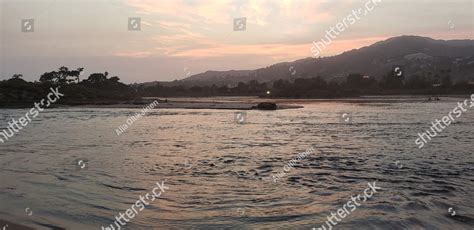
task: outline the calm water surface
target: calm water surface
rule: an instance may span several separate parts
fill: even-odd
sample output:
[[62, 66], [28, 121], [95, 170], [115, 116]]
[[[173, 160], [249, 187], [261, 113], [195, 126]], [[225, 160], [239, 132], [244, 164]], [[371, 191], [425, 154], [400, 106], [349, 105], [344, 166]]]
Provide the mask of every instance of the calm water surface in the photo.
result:
[[[331, 102], [305, 104], [305, 109], [273, 111], [247, 111], [247, 120], [242, 124], [235, 123], [233, 110], [189, 110], [181, 109], [155, 110], [137, 122], [119, 138], [114, 131], [139, 109], [97, 109], [75, 108], [46, 110], [28, 126], [0, 147], [0, 218], [42, 229], [60, 228], [75, 229], [99, 229], [112, 223], [115, 216], [129, 208], [142, 195], [150, 192], [156, 182], [165, 180], [170, 189], [126, 225], [125, 229], [311, 229], [324, 223], [330, 212], [334, 212], [355, 195], [362, 193], [368, 183], [377, 180], [377, 185], [383, 188], [337, 225], [337, 229], [474, 229], [474, 179], [473, 138], [474, 111], [467, 112], [422, 149], [418, 149], [414, 142], [418, 133], [430, 128], [430, 122], [445, 115], [456, 106], [457, 100], [450, 99], [439, 102], [425, 103], [378, 103], [362, 104]], [[288, 161], [311, 146], [315, 147], [315, 152], [304, 159], [276, 184], [266, 178], [282, 170]], [[5, 127], [8, 119], [20, 117], [27, 110], [1, 109], [0, 114], [1, 127]], [[346, 124], [339, 117], [344, 111], [352, 114], [352, 121]], [[82, 169], [76, 165], [78, 160], [87, 160], [87, 166]], [[32, 211], [31, 216], [24, 212], [26, 208]]]

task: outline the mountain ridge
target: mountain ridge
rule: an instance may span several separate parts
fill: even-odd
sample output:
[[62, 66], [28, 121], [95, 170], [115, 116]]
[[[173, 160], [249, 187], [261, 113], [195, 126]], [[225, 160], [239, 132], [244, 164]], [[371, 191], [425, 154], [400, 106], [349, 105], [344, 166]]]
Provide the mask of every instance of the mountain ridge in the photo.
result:
[[166, 85], [201, 86], [214, 84], [218, 86], [226, 85], [230, 86], [235, 85], [239, 82], [247, 82], [253, 80], [261, 82], [273, 82], [280, 79], [289, 80], [296, 78], [306, 78], [320, 76], [326, 80], [342, 81], [346, 76], [352, 73], [358, 73], [379, 79], [387, 73], [397, 67], [402, 70], [407, 77], [418, 75], [433, 77], [441, 70], [449, 72], [454, 81], [465, 80], [474, 80], [474, 40], [466, 39], [444, 40], [412, 35], [404, 35], [389, 38], [361, 48], [349, 50], [334, 56], [314, 58], [308, 57], [289, 62], [276, 63], [269, 66], [252, 70], [239, 70], [217, 71], [211, 70], [172, 82], [162, 82]]

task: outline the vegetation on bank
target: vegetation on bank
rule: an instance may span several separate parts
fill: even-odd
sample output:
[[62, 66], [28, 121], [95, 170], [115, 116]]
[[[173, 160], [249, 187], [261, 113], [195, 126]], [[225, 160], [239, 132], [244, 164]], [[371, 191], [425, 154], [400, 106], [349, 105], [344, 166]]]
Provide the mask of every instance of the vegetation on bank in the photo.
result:
[[93, 73], [86, 79], [80, 80], [80, 76], [84, 68], [72, 70], [66, 67], [60, 67], [58, 70], [44, 73], [40, 77], [39, 81], [29, 82], [23, 80], [21, 74], [15, 74], [9, 80], [0, 81], [0, 104], [5, 105], [11, 105], [35, 102], [43, 98], [51, 87], [61, 86], [60, 92], [66, 96], [56, 103], [63, 104], [70, 104], [103, 103], [109, 103], [127, 100], [131, 100], [138, 97], [134, 89], [128, 85], [121, 83], [119, 78], [115, 76], [108, 78], [108, 72], [102, 73]]
[[66, 104], [86, 104], [91, 103], [98, 104], [102, 103], [107, 104], [121, 102], [132, 102], [143, 97], [180, 97], [225, 96], [256, 96], [278, 98], [329, 98], [352, 97], [363, 95], [381, 95], [418, 94], [428, 95], [451, 94], [471, 94], [474, 90], [474, 84], [470, 82], [452, 82], [448, 70], [443, 70], [431, 80], [422, 76], [411, 76], [407, 78], [398, 75], [394, 72], [389, 73], [378, 81], [373, 78], [359, 74], [349, 74], [343, 82], [327, 81], [320, 77], [308, 78], [296, 78], [290, 81], [286, 80], [278, 80], [272, 83], [261, 83], [255, 80], [245, 83], [241, 82], [234, 86], [200, 86], [186, 87], [182, 85], [174, 86], [165, 86], [159, 83], [154, 86], [148, 87], [136, 85], [127, 85], [120, 82], [120, 78], [116, 76], [109, 78], [108, 72], [100, 73], [94, 73], [81, 81], [80, 77], [84, 68], [70, 69], [66, 67], [61, 67], [57, 70], [41, 74], [39, 81], [31, 82], [24, 81], [21, 74], [16, 74], [7, 80], [0, 81], [0, 105], [11, 105], [35, 102], [43, 97], [52, 86], [61, 86], [61, 93], [66, 95], [59, 103]]
[[442, 70], [440, 73], [430, 78], [422, 76], [411, 76], [407, 78], [402, 76], [398, 76], [396, 72], [390, 72], [379, 80], [366, 76], [357, 73], [348, 75], [342, 82], [330, 81], [328, 82], [321, 77], [305, 78], [297, 78], [290, 80], [278, 80], [271, 83], [261, 83], [255, 80], [250, 81], [246, 83], [241, 82], [234, 86], [200, 86], [186, 87], [182, 85], [174, 86], [167, 86], [160, 84], [149, 87], [136, 87], [140, 96], [176, 97], [193, 96], [255, 96], [277, 98], [330, 98], [353, 97], [364, 95], [429, 95], [452, 94], [471, 94], [474, 90], [474, 82], [470, 83], [465, 81], [453, 83], [449, 74], [449, 70]]

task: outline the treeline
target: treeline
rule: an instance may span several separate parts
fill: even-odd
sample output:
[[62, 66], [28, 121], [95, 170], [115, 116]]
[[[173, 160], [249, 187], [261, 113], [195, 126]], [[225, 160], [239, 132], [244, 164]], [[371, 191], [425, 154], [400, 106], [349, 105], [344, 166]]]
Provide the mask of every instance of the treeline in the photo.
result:
[[218, 86], [214, 85], [208, 86], [197, 86], [187, 87], [183, 85], [171, 86], [165, 86], [158, 83], [155, 86], [147, 87], [140, 86], [136, 88], [140, 96], [147, 97], [189, 97], [196, 96], [194, 97], [217, 96], [260, 96], [265, 94], [265, 92], [271, 89], [267, 83], [260, 83], [257, 81], [253, 80], [246, 83], [241, 82], [233, 86]]
[[66, 67], [61, 67], [54, 71], [45, 73], [40, 76], [39, 81], [29, 82], [23, 80], [21, 74], [16, 74], [7, 80], [0, 81], [0, 104], [5, 105], [10, 105], [30, 103], [40, 100], [46, 95], [50, 88], [60, 86], [60, 92], [65, 95], [58, 103], [69, 104], [104, 103], [112, 103], [125, 100], [131, 100], [138, 97], [134, 89], [128, 85], [121, 83], [118, 77], [108, 77], [108, 72], [102, 73], [94, 73], [81, 81], [80, 76], [84, 69], [80, 68], [71, 70]]
[[165, 86], [158, 83], [154, 86], [148, 87], [135, 87], [140, 96], [151, 97], [173, 97], [196, 96], [249, 96], [295, 98], [327, 98], [350, 97], [365, 95], [395, 95], [408, 94], [412, 95], [449, 94], [459, 94], [472, 93], [474, 90], [474, 84], [465, 81], [453, 83], [448, 71], [443, 71], [438, 74], [430, 78], [422, 76], [411, 76], [407, 78], [398, 75], [394, 72], [388, 73], [379, 80], [360, 74], [349, 74], [342, 82], [330, 81], [328, 82], [321, 77], [307, 78], [297, 78], [293, 80], [278, 80], [272, 83], [260, 83], [254, 80], [246, 83], [241, 82], [234, 86], [200, 86], [186, 87], [182, 85], [172, 86]]
[[273, 83], [272, 95], [276, 97], [305, 98], [329, 98], [346, 97], [366, 95], [428, 95], [451, 94], [471, 94], [474, 90], [474, 82], [470, 82], [464, 81], [453, 83], [448, 73], [441, 75], [436, 75], [431, 78], [416, 75], [406, 78], [402, 76], [398, 76], [397, 73], [390, 72], [379, 80], [359, 74], [351, 74], [346, 77], [344, 81], [340, 82], [331, 81], [327, 82], [320, 77], [312, 78], [299, 78], [291, 82], [284, 80], [279, 80]]
[[350, 74], [342, 82], [326, 81], [322, 77], [304, 78], [297, 78], [293, 80], [278, 80], [271, 83], [263, 83], [253, 80], [246, 83], [242, 82], [235, 85], [219, 86], [214, 85], [208, 86], [187, 86], [183, 85], [167, 86], [158, 83], [150, 87], [136, 84], [128, 85], [120, 82], [120, 77], [114, 76], [109, 78], [108, 72], [90, 74], [86, 79], [80, 79], [83, 68], [72, 69], [61, 67], [57, 70], [41, 74], [39, 81], [31, 82], [24, 81], [21, 74], [16, 74], [7, 80], [0, 81], [0, 105], [10, 105], [30, 103], [42, 99], [47, 93], [51, 87], [60, 86], [61, 93], [65, 95], [59, 103], [68, 104], [105, 104], [129, 102], [134, 103], [142, 97], [194, 97], [217, 96], [254, 96], [278, 98], [327, 98], [354, 97], [362, 95], [384, 95], [417, 94], [431, 95], [446, 94], [471, 94], [474, 90], [474, 83], [465, 81], [452, 83], [448, 70], [444, 70], [432, 77], [418, 76], [403, 77], [394, 72], [390, 72], [379, 80], [360, 74]]

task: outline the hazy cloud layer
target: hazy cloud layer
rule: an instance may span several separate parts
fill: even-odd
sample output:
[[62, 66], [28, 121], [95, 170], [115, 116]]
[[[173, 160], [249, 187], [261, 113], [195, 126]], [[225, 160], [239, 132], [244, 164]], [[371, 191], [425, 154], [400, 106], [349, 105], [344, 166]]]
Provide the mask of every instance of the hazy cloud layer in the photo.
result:
[[[184, 78], [183, 68], [187, 68], [193, 74], [209, 70], [250, 69], [261, 67], [282, 61], [290, 61], [311, 56], [310, 49], [312, 41], [322, 39], [328, 26], [333, 26], [354, 9], [362, 7], [365, 1], [338, 0], [330, 1], [300, 0], [264, 1], [197, 0], [177, 1], [133, 0], [121, 1], [65, 0], [35, 0], [28, 1], [0, 0], [1, 66], [0, 79], [8, 78], [14, 73], [23, 73], [28, 80], [38, 79], [40, 74], [63, 65], [73, 67], [84, 66], [88, 72], [106, 71], [119, 76], [126, 82], [137, 82], [157, 80], [170, 80]], [[323, 56], [338, 54], [349, 49], [361, 47], [389, 37], [408, 34], [426, 36], [442, 39], [473, 39], [473, 1], [398, 1], [382, 0], [375, 10], [338, 36], [330, 46], [322, 52]], [[142, 17], [142, 31], [127, 31], [127, 17]], [[21, 19], [35, 18], [35, 31], [31, 33], [21, 33]], [[233, 20], [237, 17], [247, 17], [247, 31], [233, 32]]]

